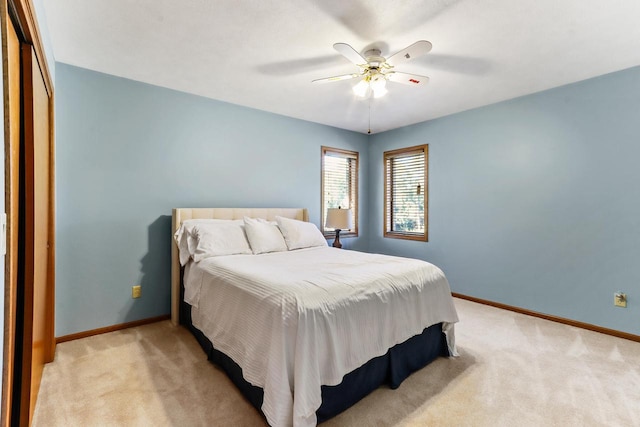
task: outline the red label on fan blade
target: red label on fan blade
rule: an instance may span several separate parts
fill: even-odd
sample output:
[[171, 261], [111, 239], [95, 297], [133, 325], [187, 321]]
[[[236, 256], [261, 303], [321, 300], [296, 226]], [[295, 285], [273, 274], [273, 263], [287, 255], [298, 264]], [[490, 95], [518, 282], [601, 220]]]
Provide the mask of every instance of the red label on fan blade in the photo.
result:
[[409, 82], [417, 84], [421, 83], [419, 81], [411, 78], [410, 80], [409, 78]]

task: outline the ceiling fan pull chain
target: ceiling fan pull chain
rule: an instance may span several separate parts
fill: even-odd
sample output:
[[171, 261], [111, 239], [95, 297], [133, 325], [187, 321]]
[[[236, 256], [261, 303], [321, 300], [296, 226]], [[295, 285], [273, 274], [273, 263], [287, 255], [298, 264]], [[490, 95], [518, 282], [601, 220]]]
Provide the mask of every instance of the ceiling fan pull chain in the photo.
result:
[[368, 130], [368, 134], [371, 134], [371, 105], [372, 99], [370, 96], [369, 101], [369, 117]]

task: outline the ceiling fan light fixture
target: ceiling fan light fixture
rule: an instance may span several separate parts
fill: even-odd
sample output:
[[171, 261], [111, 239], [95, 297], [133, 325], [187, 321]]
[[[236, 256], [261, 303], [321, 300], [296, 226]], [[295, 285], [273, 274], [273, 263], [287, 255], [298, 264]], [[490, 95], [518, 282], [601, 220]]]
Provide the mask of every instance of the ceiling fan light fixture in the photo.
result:
[[366, 78], [365, 78], [353, 87], [353, 91], [356, 96], [360, 97], [365, 98], [369, 96], [371, 92], [371, 89], [369, 83]]
[[371, 80], [370, 85], [373, 92], [374, 98], [379, 98], [385, 95], [388, 91], [386, 88], [386, 80], [383, 75], [379, 74], [375, 78]]
[[388, 90], [383, 86], [382, 87], [374, 88], [373, 89], [373, 94], [374, 98], [380, 98], [387, 94]]
[[386, 79], [380, 74], [371, 80], [371, 86], [372, 90], [376, 91], [379, 90], [384, 89], [386, 85]]

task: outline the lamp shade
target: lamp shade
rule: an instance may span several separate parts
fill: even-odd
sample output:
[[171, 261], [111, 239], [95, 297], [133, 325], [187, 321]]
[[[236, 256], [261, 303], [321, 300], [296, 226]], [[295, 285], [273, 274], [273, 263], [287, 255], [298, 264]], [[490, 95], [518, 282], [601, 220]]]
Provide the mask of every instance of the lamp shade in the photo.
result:
[[354, 227], [351, 209], [329, 208], [327, 212], [327, 216], [325, 226], [326, 228], [330, 228], [343, 230], [350, 229]]

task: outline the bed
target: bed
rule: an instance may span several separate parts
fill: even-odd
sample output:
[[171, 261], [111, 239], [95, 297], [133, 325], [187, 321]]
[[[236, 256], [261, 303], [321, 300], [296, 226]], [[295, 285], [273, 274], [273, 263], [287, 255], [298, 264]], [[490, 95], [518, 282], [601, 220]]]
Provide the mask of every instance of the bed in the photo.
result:
[[[453, 325], [458, 320], [447, 280], [440, 269], [423, 261], [330, 248], [315, 226], [309, 223], [307, 209], [183, 209], [173, 209], [173, 232], [182, 232], [181, 225], [194, 223], [187, 220], [227, 220], [224, 225], [195, 225], [206, 232], [206, 227], [227, 227], [227, 223], [240, 223], [254, 248], [261, 246], [251, 239], [255, 223], [261, 219], [260, 230], [268, 225], [282, 232], [286, 245], [284, 249], [257, 253], [243, 251], [219, 256], [199, 255], [194, 249], [187, 258], [174, 242], [172, 246], [172, 323], [182, 323], [191, 330], [211, 360], [222, 367], [236, 385], [272, 426], [313, 426], [339, 413], [382, 384], [395, 388], [409, 375], [440, 356], [456, 355]], [[323, 241], [314, 235], [313, 245], [298, 247], [299, 237], [313, 228]]]

